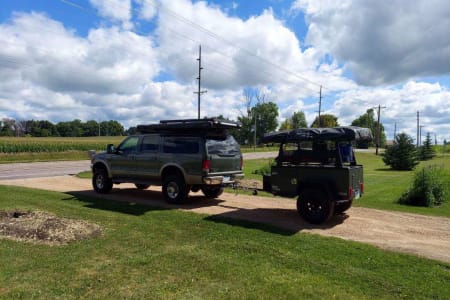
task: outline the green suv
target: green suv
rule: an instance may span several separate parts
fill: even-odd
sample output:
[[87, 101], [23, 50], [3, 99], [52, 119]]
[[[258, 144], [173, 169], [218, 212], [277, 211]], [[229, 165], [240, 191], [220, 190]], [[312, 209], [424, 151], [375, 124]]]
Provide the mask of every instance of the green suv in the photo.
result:
[[141, 125], [137, 127], [138, 134], [127, 137], [117, 148], [110, 144], [105, 152], [91, 155], [91, 166], [93, 173], [92, 181], [94, 190], [99, 193], [107, 193], [111, 191], [113, 184], [128, 183], [134, 183], [138, 189], [145, 189], [152, 185], [162, 185], [163, 195], [168, 203], [184, 203], [188, 201], [188, 193], [192, 191], [196, 192], [201, 190], [208, 199], [218, 197], [223, 191], [224, 186], [231, 185], [238, 179], [243, 177], [242, 167], [243, 159], [238, 142], [228, 133], [229, 129], [240, 128], [239, 124], [224, 120], [216, 119], [206, 119], [196, 120], [188, 119], [186, 120], [173, 120], [161, 121], [157, 124]]

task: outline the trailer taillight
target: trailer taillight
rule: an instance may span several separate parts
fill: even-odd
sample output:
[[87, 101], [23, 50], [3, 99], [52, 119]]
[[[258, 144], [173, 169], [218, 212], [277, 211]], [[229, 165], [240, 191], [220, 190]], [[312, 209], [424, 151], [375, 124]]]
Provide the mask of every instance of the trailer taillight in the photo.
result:
[[362, 181], [360, 184], [360, 193], [363, 194], [364, 192], [364, 184]]

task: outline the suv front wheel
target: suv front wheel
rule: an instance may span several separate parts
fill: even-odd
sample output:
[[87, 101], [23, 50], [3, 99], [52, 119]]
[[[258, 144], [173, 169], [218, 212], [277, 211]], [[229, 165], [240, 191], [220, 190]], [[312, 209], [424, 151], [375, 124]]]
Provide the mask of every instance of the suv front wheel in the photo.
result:
[[109, 193], [111, 190], [113, 186], [112, 180], [109, 178], [107, 173], [105, 169], [103, 168], [95, 168], [94, 173], [92, 178], [92, 182], [94, 189], [97, 193]]
[[162, 189], [165, 200], [169, 203], [179, 204], [186, 203], [188, 197], [189, 189], [184, 180], [181, 176], [177, 175], [168, 175], [164, 180]]

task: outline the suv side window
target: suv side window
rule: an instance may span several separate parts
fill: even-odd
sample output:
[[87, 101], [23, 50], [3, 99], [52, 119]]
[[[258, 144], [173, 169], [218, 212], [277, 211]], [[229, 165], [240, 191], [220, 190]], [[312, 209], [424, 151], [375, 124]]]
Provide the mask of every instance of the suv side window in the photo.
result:
[[181, 153], [186, 154], [198, 154], [200, 149], [199, 144], [199, 139], [192, 137], [165, 137], [163, 145], [163, 152], [166, 153], [177, 154]]
[[137, 146], [139, 141], [139, 137], [135, 136], [131, 137], [130, 137], [123, 141], [119, 146], [117, 150], [120, 151], [125, 154], [126, 154], [138, 151], [137, 150]]
[[159, 136], [157, 135], [147, 135], [149, 136], [144, 136], [142, 141], [141, 150], [143, 152], [147, 152], [145, 153], [152, 152], [157, 152], [159, 149]]

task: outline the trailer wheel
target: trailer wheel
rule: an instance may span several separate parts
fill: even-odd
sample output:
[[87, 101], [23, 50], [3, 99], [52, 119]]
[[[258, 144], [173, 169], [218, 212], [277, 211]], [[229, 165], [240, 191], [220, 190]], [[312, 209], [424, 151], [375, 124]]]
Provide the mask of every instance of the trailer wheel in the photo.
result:
[[321, 189], [317, 188], [306, 188], [301, 191], [297, 201], [297, 209], [299, 214], [307, 221], [314, 224], [320, 224], [325, 222], [329, 220], [333, 214], [334, 210], [335, 202], [331, 201], [330, 197], [326, 190]]

